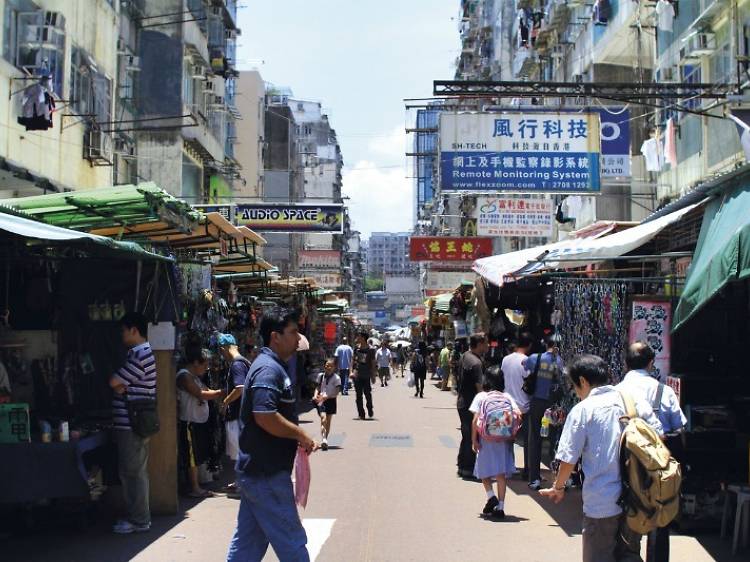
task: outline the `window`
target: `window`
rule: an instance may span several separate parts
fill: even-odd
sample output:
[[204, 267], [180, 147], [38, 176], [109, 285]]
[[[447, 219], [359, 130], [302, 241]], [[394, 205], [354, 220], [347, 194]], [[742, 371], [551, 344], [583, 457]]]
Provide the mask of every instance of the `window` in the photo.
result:
[[61, 97], [63, 84], [65, 49], [65, 20], [61, 13], [40, 10], [29, 0], [10, 0], [6, 3], [3, 18], [3, 58], [32, 76], [52, 76], [52, 90]]
[[105, 75], [99, 72], [96, 64], [92, 57], [83, 50], [77, 47], [73, 47], [71, 57], [70, 94], [71, 105], [80, 115], [90, 115], [95, 117], [98, 123], [111, 123], [112, 86], [112, 81]]

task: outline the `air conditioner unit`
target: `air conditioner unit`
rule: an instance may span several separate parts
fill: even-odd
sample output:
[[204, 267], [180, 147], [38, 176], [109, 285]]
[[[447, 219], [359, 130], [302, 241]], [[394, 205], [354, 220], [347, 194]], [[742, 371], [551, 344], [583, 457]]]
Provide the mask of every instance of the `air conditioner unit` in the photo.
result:
[[211, 103], [215, 105], [224, 105], [225, 100], [224, 96], [220, 96], [216, 95], [212, 97], [212, 99]]
[[688, 58], [696, 58], [713, 54], [716, 50], [716, 38], [714, 33], [708, 32], [699, 32], [688, 37], [683, 48], [681, 50], [681, 56], [684, 51]]
[[674, 83], [679, 82], [680, 78], [679, 69], [675, 66], [668, 66], [657, 70], [657, 77], [656, 75], [657, 82], [664, 83]]
[[100, 129], [91, 128], [86, 131], [83, 144], [84, 158], [90, 161], [93, 166], [106, 166], [113, 164], [113, 140], [111, 134], [104, 132]]
[[213, 80], [206, 80], [205, 84], [204, 85], [204, 91], [207, 92], [212, 92], [214, 89], [214, 85], [215, 87]]

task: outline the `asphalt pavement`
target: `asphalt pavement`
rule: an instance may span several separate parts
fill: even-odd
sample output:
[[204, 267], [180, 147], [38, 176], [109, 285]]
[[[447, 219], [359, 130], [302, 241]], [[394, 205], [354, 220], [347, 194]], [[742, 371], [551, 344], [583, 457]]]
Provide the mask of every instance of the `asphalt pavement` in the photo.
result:
[[[579, 490], [572, 490], [561, 505], [554, 505], [531, 490], [519, 479], [511, 480], [505, 505], [506, 519], [497, 523], [480, 518], [480, 512], [486, 500], [481, 484], [457, 478], [455, 463], [459, 434], [454, 395], [427, 383], [424, 399], [415, 398], [402, 377], [396, 379], [386, 388], [374, 387], [375, 419], [364, 421], [357, 419], [353, 393], [339, 399], [339, 414], [334, 418], [330, 450], [317, 452], [311, 457], [312, 481], [308, 506], [301, 514], [308, 533], [312, 559], [324, 562], [489, 561], [501, 560], [559, 562], [581, 560], [581, 498]], [[176, 517], [156, 517], [152, 532], [134, 536], [112, 536], [104, 524], [85, 533], [51, 531], [20, 539], [11, 539], [3, 548], [3, 560], [86, 562], [90, 561], [199, 562], [224, 560], [235, 523], [238, 501], [221, 496], [184, 504], [185, 511]], [[743, 555], [731, 558], [729, 545], [712, 534], [705, 537], [673, 536], [672, 541], [672, 561], [743, 560]], [[316, 437], [320, 431], [315, 411], [303, 415], [303, 427]], [[270, 549], [265, 561], [277, 560]]]

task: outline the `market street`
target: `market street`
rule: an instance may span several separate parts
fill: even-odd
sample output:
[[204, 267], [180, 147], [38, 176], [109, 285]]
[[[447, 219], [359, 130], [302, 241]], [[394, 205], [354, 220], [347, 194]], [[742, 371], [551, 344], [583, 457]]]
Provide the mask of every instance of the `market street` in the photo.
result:
[[[403, 379], [395, 379], [388, 388], [374, 388], [375, 421], [355, 421], [354, 396], [340, 397], [339, 415], [334, 418], [330, 451], [315, 453], [312, 460], [312, 483], [308, 507], [303, 516], [309, 539], [311, 558], [322, 562], [481, 561], [497, 560], [500, 553], [511, 553], [512, 559], [522, 562], [547, 561], [552, 554], [557, 562], [581, 560], [580, 492], [574, 491], [557, 507], [530, 491], [520, 479], [511, 480], [506, 501], [507, 518], [502, 522], [485, 521], [478, 516], [485, 498], [480, 484], [459, 480], [455, 475], [456, 444], [459, 437], [454, 395], [428, 384], [424, 400], [415, 399]], [[111, 534], [108, 520], [86, 533], [76, 533], [64, 528], [10, 540], [4, 547], [3, 561], [116, 562], [130, 560], [141, 562], [198, 562], [224, 560], [235, 521], [239, 501], [217, 496], [195, 504], [177, 517], [155, 517], [152, 532], [122, 537]], [[730, 541], [721, 542], [712, 533], [703, 544], [701, 537], [672, 536], [673, 561], [742, 560], [742, 555], [732, 559]], [[318, 431], [311, 412], [303, 417], [306, 432]], [[277, 560], [270, 551], [265, 560]]]

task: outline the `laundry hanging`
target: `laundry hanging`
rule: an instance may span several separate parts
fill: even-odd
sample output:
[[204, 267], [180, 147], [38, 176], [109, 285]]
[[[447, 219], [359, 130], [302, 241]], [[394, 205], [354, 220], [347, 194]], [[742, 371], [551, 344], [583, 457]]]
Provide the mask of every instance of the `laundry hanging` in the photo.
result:
[[667, 121], [665, 134], [664, 151], [666, 161], [669, 162], [673, 169], [677, 167], [676, 137], [676, 129], [673, 118], [669, 118]]
[[611, 16], [611, 5], [609, 0], [596, 0], [593, 7], [593, 18], [595, 24], [603, 25], [607, 25], [608, 21]]
[[657, 17], [657, 27], [659, 31], [672, 33], [673, 29], [673, 25], [675, 17], [675, 11], [671, 2], [667, 0], [658, 0], [655, 8], [655, 12]]
[[734, 121], [737, 127], [740, 138], [741, 145], [743, 149], [746, 161], [750, 163], [750, 110], [739, 110], [735, 109], [727, 116]]
[[645, 158], [646, 170], [650, 172], [658, 172], [662, 170], [664, 163], [664, 156], [661, 144], [654, 138], [650, 138], [644, 142], [641, 148], [641, 152]]
[[22, 116], [17, 118], [17, 122], [28, 130], [47, 130], [53, 127], [52, 114], [55, 109], [55, 102], [49, 88], [44, 84], [49, 82], [48, 78], [43, 80], [30, 86], [23, 90], [22, 107]]

